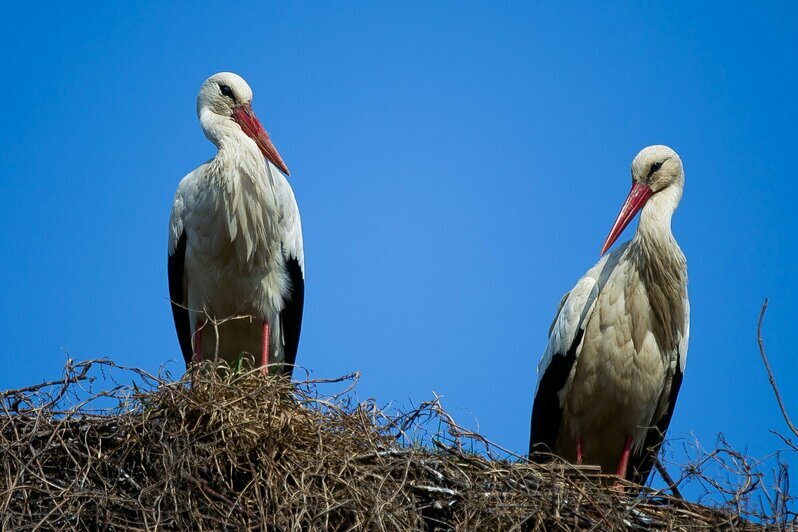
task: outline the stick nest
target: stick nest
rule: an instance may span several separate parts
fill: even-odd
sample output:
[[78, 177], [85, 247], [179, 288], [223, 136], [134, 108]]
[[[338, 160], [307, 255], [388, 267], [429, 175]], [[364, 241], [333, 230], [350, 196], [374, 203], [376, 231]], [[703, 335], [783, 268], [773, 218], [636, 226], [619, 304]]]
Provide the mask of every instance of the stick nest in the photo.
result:
[[[1, 393], [0, 521], [4, 530], [52, 529], [133, 530], [446, 530], [671, 529], [747, 529], [755, 527], [735, 514], [694, 504], [640, 487], [628, 487], [625, 493], [610, 489], [607, 479], [562, 464], [551, 466], [530, 464], [456, 424], [435, 399], [410, 412], [388, 413], [371, 401], [355, 402], [352, 391], [356, 375], [330, 381], [308, 381], [292, 384], [282, 378], [264, 378], [258, 371], [226, 375], [200, 369], [176, 382], [104, 360], [68, 364], [62, 380]], [[320, 393], [329, 388], [339, 389], [338, 393]]]

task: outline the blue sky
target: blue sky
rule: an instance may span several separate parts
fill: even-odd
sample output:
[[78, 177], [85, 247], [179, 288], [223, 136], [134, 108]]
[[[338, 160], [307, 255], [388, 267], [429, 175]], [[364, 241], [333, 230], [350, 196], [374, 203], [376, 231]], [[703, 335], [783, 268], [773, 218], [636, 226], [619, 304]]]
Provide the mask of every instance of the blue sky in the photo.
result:
[[68, 354], [77, 360], [103, 356], [154, 371], [165, 362], [178, 375], [183, 365], [167, 301], [166, 244], [169, 210], [178, 180], [215, 153], [196, 122], [195, 96], [204, 78], [229, 69], [246, 78], [255, 92], [254, 107], [289, 167], [304, 221], [307, 281], [305, 318], [298, 361], [320, 378], [360, 370], [359, 397], [407, 406], [440, 394], [453, 415], [511, 450], [525, 451], [538, 362], [558, 300], [593, 263], [628, 190], [630, 160], [645, 145], [664, 143], [679, 151], [686, 169], [686, 192], [674, 219], [674, 232], [688, 259], [692, 318], [688, 369], [669, 435], [676, 441], [694, 435], [707, 446], [722, 431], [733, 444], [761, 457], [780, 446], [768, 429], [784, 430], [756, 346], [756, 322], [763, 297], [771, 297], [765, 328], [767, 348], [787, 405], [798, 419], [798, 364], [792, 340], [798, 315], [795, 126], [798, 122], [795, 7], [786, 3], [549, 3], [414, 3], [169, 4], [151, 2], [77, 7], [63, 4], [6, 7], [0, 27], [3, 121], [0, 130], [0, 284], [0, 389], [57, 377]]

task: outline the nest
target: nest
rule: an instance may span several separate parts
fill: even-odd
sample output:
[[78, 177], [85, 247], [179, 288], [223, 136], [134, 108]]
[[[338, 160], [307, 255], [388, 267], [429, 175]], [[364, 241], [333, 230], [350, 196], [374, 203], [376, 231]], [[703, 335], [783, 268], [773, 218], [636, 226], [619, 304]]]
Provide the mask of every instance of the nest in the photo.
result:
[[[547, 466], [532, 464], [457, 426], [435, 399], [410, 412], [388, 414], [372, 401], [356, 402], [351, 391], [357, 377], [293, 383], [281, 378], [264, 378], [258, 371], [226, 375], [211, 371], [197, 371], [176, 382], [102, 360], [69, 365], [62, 380], [1, 393], [0, 516], [3, 529], [204, 530], [550, 530], [583, 528], [613, 530], [621, 527], [647, 530], [682, 529], [757, 528], [737, 515], [695, 504], [638, 486], [621, 491], [610, 489], [604, 477], [562, 464]], [[345, 388], [325, 395], [320, 389]]]

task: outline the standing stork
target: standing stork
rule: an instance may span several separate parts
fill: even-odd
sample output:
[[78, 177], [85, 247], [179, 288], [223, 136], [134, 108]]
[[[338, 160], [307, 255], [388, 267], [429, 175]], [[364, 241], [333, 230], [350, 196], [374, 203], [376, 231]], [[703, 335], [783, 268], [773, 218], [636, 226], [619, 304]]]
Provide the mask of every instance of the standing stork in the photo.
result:
[[182, 178], [176, 193], [170, 219], [168, 255], [169, 290], [177, 334], [186, 365], [216, 356], [233, 363], [243, 354], [253, 355], [267, 373], [270, 363], [280, 372], [291, 375], [299, 342], [304, 296], [304, 256], [300, 215], [293, 192], [285, 176], [289, 171], [251, 107], [252, 92], [246, 81], [236, 74], [224, 72], [213, 75], [202, 84], [197, 99], [197, 112], [204, 135], [219, 148], [216, 156]]
[[667, 146], [650, 146], [641, 151], [632, 162], [632, 188], [602, 248], [602, 256], [640, 210], [640, 219], [635, 236], [602, 259], [579, 280], [574, 288], [562, 298], [549, 332], [548, 344], [538, 367], [538, 381], [531, 422], [530, 457], [537, 461], [547, 460], [546, 453], [553, 453], [571, 462], [599, 465], [604, 473], [615, 472], [618, 476], [640, 484], [647, 480], [673, 413], [686, 362], [689, 331], [686, 260], [671, 232], [671, 218], [682, 196], [684, 177], [681, 158]]

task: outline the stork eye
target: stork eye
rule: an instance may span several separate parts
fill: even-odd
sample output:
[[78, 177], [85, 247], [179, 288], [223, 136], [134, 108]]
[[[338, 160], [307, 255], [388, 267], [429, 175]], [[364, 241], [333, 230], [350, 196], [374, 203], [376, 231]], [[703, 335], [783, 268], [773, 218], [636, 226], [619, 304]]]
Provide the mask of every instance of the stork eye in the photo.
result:
[[656, 162], [651, 165], [648, 177], [650, 177], [657, 171], [662, 167], [663, 162]]
[[228, 97], [235, 101], [235, 97], [231, 88], [227, 85], [220, 85], [220, 90], [222, 94], [223, 95]]

